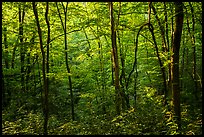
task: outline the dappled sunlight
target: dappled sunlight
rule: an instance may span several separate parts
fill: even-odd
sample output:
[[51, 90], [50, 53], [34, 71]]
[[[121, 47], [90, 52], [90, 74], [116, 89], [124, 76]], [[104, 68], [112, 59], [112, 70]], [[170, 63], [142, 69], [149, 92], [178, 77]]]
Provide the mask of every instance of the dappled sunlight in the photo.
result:
[[2, 2], [2, 60], [1, 64], [2, 110], [2, 135], [202, 135], [202, 10], [202, 2], [196, 2], [112, 2], [50, 2]]

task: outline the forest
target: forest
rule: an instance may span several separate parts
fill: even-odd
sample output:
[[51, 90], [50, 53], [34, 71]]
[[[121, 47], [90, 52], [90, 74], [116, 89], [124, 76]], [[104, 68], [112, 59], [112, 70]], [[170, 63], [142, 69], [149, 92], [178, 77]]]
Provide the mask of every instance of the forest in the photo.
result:
[[183, 2], [176, 2], [1, 2], [2, 8], [2, 50], [1, 71], [2, 105], [2, 135], [202, 135], [202, 2]]

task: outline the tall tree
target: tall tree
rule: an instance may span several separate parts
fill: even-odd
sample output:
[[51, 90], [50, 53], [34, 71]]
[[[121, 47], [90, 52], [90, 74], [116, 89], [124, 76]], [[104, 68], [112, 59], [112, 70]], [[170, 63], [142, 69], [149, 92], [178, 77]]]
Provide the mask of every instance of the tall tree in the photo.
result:
[[61, 21], [61, 24], [64, 32], [64, 36], [65, 52], [65, 57], [66, 67], [68, 75], [69, 85], [70, 90], [71, 104], [71, 110], [72, 118], [73, 122], [75, 120], [74, 109], [74, 100], [72, 86], [72, 80], [70, 75], [69, 74], [71, 73], [68, 60], [68, 53], [67, 38], [67, 26], [66, 28], [67, 24], [67, 15], [68, 1], [66, 4], [66, 8], [63, 3], [63, 1], [61, 4], [63, 8], [64, 14], [64, 23], [63, 23], [60, 11], [58, 7], [57, 1], [56, 4], [58, 12], [59, 17]]
[[[172, 64], [171, 63], [173, 62], [169, 63], [169, 67], [168, 65], [169, 69], [168, 78], [169, 78], [168, 85], [168, 90], [171, 91], [172, 91], [172, 73], [171, 75], [172, 71]], [[171, 46], [171, 50], [172, 49], [174, 34], [174, 19], [172, 16], [171, 21], [171, 44], [168, 46]], [[175, 6], [171, 5], [170, 4], [171, 13], [173, 13], [173, 7]], [[169, 96], [172, 96], [172, 92], [169, 92]], [[171, 58], [170, 59], [171, 61]]]
[[121, 41], [119, 28], [120, 22], [121, 6], [121, 2], [119, 2], [119, 8], [117, 21], [116, 26], [116, 30], [118, 42], [119, 52], [121, 63], [122, 69], [120, 77], [121, 92], [122, 102], [122, 107], [124, 111], [127, 108], [125, 107], [130, 108], [129, 99], [129, 97], [127, 93], [125, 93], [126, 75], [125, 77], [125, 58], [124, 47]]
[[21, 85], [23, 93], [25, 91], [25, 87], [24, 74], [24, 68], [25, 52], [25, 47], [23, 43], [24, 39], [23, 38], [23, 26], [25, 14], [25, 2], [23, 5], [24, 6], [22, 11], [21, 5], [22, 6], [22, 3], [19, 3], [19, 32], [20, 46], [21, 44], [20, 48], [21, 64]]
[[164, 27], [159, 18], [157, 14], [157, 12], [155, 8], [151, 2], [150, 6], [152, 9], [154, 13], [159, 26], [160, 31], [162, 40], [162, 51], [165, 52], [168, 50], [167, 47], [165, 36], [165, 31]]
[[195, 88], [194, 89], [194, 94], [197, 101], [198, 99], [198, 92], [197, 94], [198, 88], [197, 79], [196, 75], [197, 77], [196, 68], [196, 53], [195, 38], [195, 33], [194, 35], [195, 31], [195, 20], [194, 13], [195, 15], [194, 10], [194, 9], [191, 3], [192, 2], [189, 2], [190, 10], [191, 10], [192, 24], [192, 32], [190, 28], [190, 27], [189, 23], [190, 25], [189, 20], [187, 16], [187, 23], [188, 33], [190, 34], [189, 37], [190, 35], [193, 51], [193, 67], [192, 76], [194, 83], [195, 87], [194, 85]]
[[[45, 17], [48, 31], [47, 32], [47, 41], [46, 45], [47, 49], [46, 66], [46, 74], [49, 74], [49, 51], [50, 47], [49, 49], [50, 43], [50, 25], [48, 17], [49, 11], [49, 4], [50, 3], [46, 2], [46, 8]], [[46, 116], [48, 122], [49, 108], [48, 106], [49, 102], [48, 98], [49, 90], [49, 77], [47, 77], [46, 80], [46, 85], [47, 83], [46, 88], [47, 88], [46, 91], [47, 91], [45, 95], [45, 104], [47, 104], [46, 111], [47, 111]]]
[[161, 70], [163, 81], [163, 87], [162, 92], [163, 90], [162, 94], [164, 95], [164, 105], [168, 104], [167, 103], [166, 99], [167, 97], [167, 88], [166, 79], [165, 66], [164, 68], [163, 63], [159, 54], [158, 48], [156, 42], [156, 40], [154, 36], [153, 27], [150, 27], [150, 22], [151, 8], [152, 8], [154, 13], [155, 13], [156, 18], [159, 25], [160, 30], [162, 39], [162, 45], [163, 43], [162, 49], [163, 47], [163, 52], [166, 52], [167, 50], [166, 41], [165, 39], [164, 28], [161, 23], [160, 20], [157, 15], [156, 10], [152, 4], [153, 3], [149, 2], [149, 29], [152, 35], [155, 45], [155, 47], [157, 55]]
[[47, 131], [48, 117], [48, 106], [47, 102], [48, 104], [47, 100], [48, 101], [47, 97], [48, 93], [46, 74], [46, 61], [45, 52], [43, 46], [42, 36], [42, 32], [39, 21], [38, 14], [35, 2], [32, 2], [33, 10], [35, 16], [38, 32], [38, 34], [40, 42], [40, 47], [42, 55], [42, 67], [43, 81], [44, 97], [43, 95], [44, 99], [43, 99], [44, 101], [43, 106], [44, 122], [44, 135], [47, 135]]
[[116, 113], [119, 115], [121, 111], [121, 102], [120, 104], [121, 96], [120, 91], [119, 76], [119, 69], [118, 54], [116, 40], [116, 33], [114, 20], [113, 11], [113, 3], [111, 2], [109, 2], [110, 19], [111, 25], [111, 33], [112, 49], [112, 56], [114, 69], [115, 79], [115, 101], [116, 109]]
[[172, 81], [172, 88], [173, 102], [173, 106], [176, 119], [178, 126], [179, 131], [181, 128], [181, 119], [180, 102], [180, 96], [179, 79], [179, 52], [181, 39], [183, 23], [184, 14], [183, 11], [183, 3], [181, 2], [175, 2], [175, 22], [174, 35], [173, 39], [172, 48], [173, 54], [171, 58], [172, 64], [171, 71], [172, 77], [171, 75]]

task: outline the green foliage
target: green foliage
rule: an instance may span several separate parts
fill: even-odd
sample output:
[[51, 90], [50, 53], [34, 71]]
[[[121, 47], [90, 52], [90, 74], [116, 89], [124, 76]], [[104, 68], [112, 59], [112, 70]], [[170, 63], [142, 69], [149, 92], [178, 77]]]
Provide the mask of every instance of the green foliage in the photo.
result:
[[[27, 114], [22, 118], [20, 118], [12, 122], [13, 121], [2, 121], [2, 129], [3, 135], [37, 135], [42, 134], [43, 130], [42, 132], [43, 125], [42, 124], [43, 118], [41, 114], [39, 113], [34, 114], [31, 112]], [[3, 113], [2, 116], [4, 118], [6, 114]]]
[[[202, 30], [202, 10], [200, 2], [191, 3], [194, 9], [195, 28], [193, 33], [192, 15], [189, 3], [184, 2], [184, 12], [185, 12], [180, 53], [180, 83], [181, 95], [180, 99], [181, 105], [181, 130], [179, 131], [174, 117], [169, 95], [167, 107], [163, 105], [164, 95], [160, 95], [163, 90], [163, 81], [159, 64], [151, 34], [146, 26], [142, 29], [138, 40], [137, 65], [138, 76], [134, 77], [135, 73], [131, 76], [128, 89], [125, 88], [128, 76], [132, 69], [134, 61], [135, 40], [139, 27], [148, 21], [148, 2], [113, 2], [114, 16], [117, 32], [117, 44], [119, 60], [120, 78], [121, 92], [123, 83], [125, 93], [129, 99], [130, 108], [122, 110], [120, 115], [115, 115], [115, 97], [116, 93], [112, 76], [112, 71], [111, 50], [111, 27], [108, 3], [104, 2], [69, 2], [67, 14], [67, 39], [68, 49], [65, 51], [64, 42], [64, 34], [58, 14], [55, 2], [49, 2], [49, 12], [48, 17], [50, 22], [51, 32], [51, 38], [49, 56], [49, 73], [46, 73], [46, 78], [49, 78], [49, 93], [48, 98], [49, 106], [48, 134], [51, 135], [179, 135], [202, 135]], [[3, 80], [4, 84], [2, 98], [7, 104], [3, 106], [2, 113], [2, 135], [42, 135], [44, 118], [43, 111], [44, 89], [42, 73], [42, 56], [40, 48], [37, 28], [31, 2], [2, 2], [2, 60]], [[164, 65], [167, 81], [169, 83], [169, 66], [173, 52], [171, 48], [172, 42], [172, 20], [175, 16], [173, 3], [166, 2], [167, 22], [165, 20], [164, 3], [158, 2], [153, 4], [163, 27], [165, 31], [168, 24], [168, 33], [165, 32], [165, 38], [169, 37], [169, 52], [162, 52], [163, 45], [160, 31], [160, 27], [152, 10], [150, 21], [154, 27], [154, 33], [159, 51], [159, 55]], [[40, 24], [42, 31], [42, 35], [44, 50], [47, 56], [47, 35], [48, 31], [45, 19], [46, 3], [36, 2]], [[19, 5], [25, 11], [25, 15], [23, 23], [23, 42], [21, 43], [19, 39]], [[189, 21], [190, 32], [195, 35], [196, 71], [196, 80], [194, 81], [193, 69], [195, 63], [193, 59], [194, 55], [193, 46], [187, 25], [187, 18]], [[72, 121], [71, 114], [71, 100], [69, 83], [68, 78], [71, 75], [74, 100], [75, 121]], [[68, 62], [71, 72], [67, 73], [65, 58], [65, 53], [68, 54]], [[58, 2], [60, 13], [62, 14], [64, 10], [62, 5], [66, 6], [66, 2]], [[122, 75], [122, 68], [125, 72], [125, 79]], [[6, 68], [6, 61], [8, 62], [10, 68]], [[124, 60], [123, 69], [122, 66], [122, 56]], [[119, 8], [121, 4], [121, 11], [119, 16]], [[195, 84], [197, 81], [197, 91]], [[136, 105], [134, 104], [136, 95]]]

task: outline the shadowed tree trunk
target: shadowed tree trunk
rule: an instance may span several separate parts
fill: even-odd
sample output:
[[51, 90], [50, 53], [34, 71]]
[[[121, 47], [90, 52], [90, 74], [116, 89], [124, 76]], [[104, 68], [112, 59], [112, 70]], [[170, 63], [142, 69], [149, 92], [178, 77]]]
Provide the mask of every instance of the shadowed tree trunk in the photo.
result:
[[173, 54], [171, 58], [172, 64], [171, 71], [172, 77], [171, 75], [172, 81], [172, 88], [173, 102], [173, 106], [176, 119], [176, 121], [178, 125], [178, 130], [182, 129], [181, 128], [181, 119], [180, 102], [180, 96], [179, 79], [179, 52], [181, 39], [183, 23], [184, 14], [183, 11], [183, 3], [181, 2], [175, 2], [175, 22], [174, 35], [173, 39], [172, 48]]
[[[47, 53], [46, 66], [46, 73], [49, 74], [49, 51], [50, 47], [49, 49], [50, 44], [49, 46], [50, 42], [50, 25], [48, 17], [49, 11], [49, 4], [50, 3], [46, 2], [46, 11], [45, 15], [47, 27], [48, 28], [47, 37], [47, 47], [46, 45], [47, 49]], [[47, 76], [47, 93], [45, 99], [46, 97], [46, 104], [48, 104], [48, 99], [49, 85], [49, 79]], [[47, 111], [49, 112], [49, 107]]]
[[[67, 73], [70, 74], [70, 72], [71, 74], [69, 65], [68, 60], [68, 53], [67, 38], [67, 32], [66, 28], [67, 22], [67, 13], [68, 1], [65, 8], [62, 2], [61, 5], [62, 5], [64, 12], [64, 18], [65, 16], [64, 25], [63, 23], [60, 11], [59, 10], [57, 2], [56, 3], [56, 4], [58, 12], [59, 17], [61, 21], [61, 24], [63, 28], [64, 34], [65, 50], [65, 58]], [[73, 122], [75, 120], [74, 111], [74, 100], [72, 88], [72, 82], [71, 77], [72, 76], [68, 75], [69, 86], [70, 90], [71, 106], [71, 110], [72, 118]]]
[[125, 58], [124, 45], [121, 43], [120, 36], [121, 38], [120, 33], [119, 26], [120, 22], [121, 6], [121, 2], [119, 2], [119, 8], [118, 17], [117, 21], [116, 30], [118, 41], [119, 52], [121, 63], [122, 68], [120, 78], [121, 91], [120, 91], [122, 99], [122, 108], [124, 112], [126, 108], [128, 109], [130, 108], [129, 97], [127, 91], [125, 92], [126, 77], [125, 74]]
[[43, 77], [43, 81], [44, 97], [43, 95], [44, 99], [43, 106], [44, 122], [44, 135], [47, 135], [47, 131], [48, 117], [48, 95], [47, 97], [48, 93], [47, 83], [46, 74], [46, 60], [45, 53], [43, 47], [42, 34], [42, 30], [41, 30], [39, 21], [38, 14], [35, 2], [32, 2], [33, 9], [36, 21], [38, 32], [38, 34], [40, 42], [40, 47], [42, 55], [42, 69]]
[[191, 10], [192, 20], [192, 32], [189, 25], [190, 24], [189, 21], [188, 17], [187, 19], [187, 24], [188, 32], [190, 35], [192, 45], [193, 53], [193, 68], [192, 75], [195, 87], [194, 85], [194, 94], [197, 101], [198, 99], [198, 88], [197, 79], [196, 75], [197, 77], [196, 70], [196, 53], [195, 38], [195, 34], [194, 36], [195, 30], [195, 20], [194, 13], [194, 9], [191, 3], [192, 2], [189, 2], [190, 10]]
[[[162, 93], [164, 96], [163, 104], [166, 105], [167, 103], [167, 90], [166, 77], [165, 68], [161, 59], [160, 54], [159, 56], [159, 51], [156, 41], [154, 34], [154, 30], [153, 26], [150, 22], [151, 8], [152, 7], [154, 13], [156, 14], [156, 11], [151, 2], [149, 2], [149, 18], [148, 22], [149, 22], [148, 26], [152, 36], [154, 43], [157, 56], [161, 70], [161, 72], [163, 80], [163, 86]], [[156, 16], [160, 29], [162, 38], [163, 48], [163, 52], [166, 52], [167, 50], [165, 38], [164, 32], [164, 28], [161, 24], [159, 19], [157, 15]]]
[[[169, 77], [168, 81], [169, 79], [168, 84], [168, 91], [170, 91], [168, 95], [171, 97], [172, 97], [172, 91], [171, 93], [172, 89], [172, 76], [171, 71], [172, 73], [172, 67], [171, 69], [172, 65], [170, 62], [168, 67], [169, 67], [168, 79]], [[173, 29], [174, 23], [174, 19], [172, 16], [171, 21], [171, 46], [170, 44], [171, 47], [170, 48], [172, 49], [174, 34], [174, 27]], [[173, 7], [174, 6], [170, 5], [171, 11], [173, 14]], [[171, 56], [170, 59], [171, 61]]]
[[25, 52], [23, 41], [23, 24], [25, 15], [25, 11], [23, 10], [25, 10], [25, 6], [24, 6], [22, 11], [21, 9], [21, 3], [19, 3], [19, 33], [20, 45], [20, 49], [21, 65], [21, 88], [23, 92], [25, 91], [25, 87], [24, 72], [25, 74], [24, 70], [24, 66]]
[[163, 52], [167, 52], [168, 49], [167, 48], [165, 37], [165, 31], [164, 27], [161, 22], [158, 16], [157, 17], [157, 12], [155, 8], [151, 3], [150, 6], [152, 9], [154, 13], [159, 26], [160, 31], [162, 40], [162, 50]]
[[112, 56], [113, 62], [114, 71], [115, 77], [115, 97], [116, 111], [117, 115], [119, 115], [121, 111], [121, 102], [120, 104], [121, 96], [120, 92], [119, 77], [119, 69], [118, 54], [116, 40], [116, 33], [114, 20], [113, 13], [113, 3], [111, 2], [109, 2], [110, 17], [111, 27], [111, 34], [112, 48], [113, 58]]

